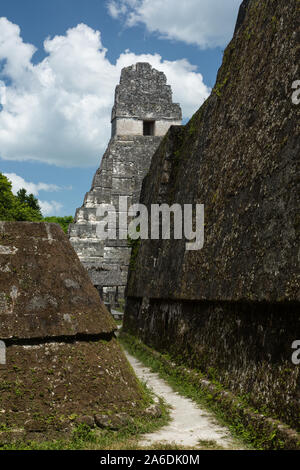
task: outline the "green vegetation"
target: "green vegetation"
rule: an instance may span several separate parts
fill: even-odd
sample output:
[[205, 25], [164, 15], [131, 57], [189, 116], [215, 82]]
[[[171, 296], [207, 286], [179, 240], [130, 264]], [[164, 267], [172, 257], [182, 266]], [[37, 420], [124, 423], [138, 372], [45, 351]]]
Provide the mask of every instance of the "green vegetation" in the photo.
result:
[[230, 73], [228, 72], [225, 77], [223, 81], [221, 82], [216, 83], [215, 88], [214, 86], [213, 92], [219, 97], [223, 96], [222, 95], [222, 91], [223, 89], [226, 85], [229, 80], [230, 76]]
[[[162, 419], [158, 426], [154, 425], [155, 421], [145, 417], [143, 420], [137, 421], [131, 427], [121, 431], [108, 431], [94, 430], [83, 424], [79, 425], [74, 431], [72, 437], [69, 441], [60, 440], [44, 442], [29, 441], [22, 443], [17, 443], [0, 446], [0, 450], [221, 450], [224, 449], [214, 441], [208, 440], [200, 440], [196, 448], [190, 448], [173, 443], [160, 442], [147, 446], [143, 446], [139, 444], [139, 440], [143, 434], [155, 431], [164, 425]], [[159, 420], [155, 420], [157, 424]]]
[[13, 195], [11, 182], [0, 172], [0, 220], [5, 221], [24, 221], [39, 222], [43, 221], [47, 222], [56, 223], [60, 225], [65, 233], [67, 232], [69, 224], [73, 222], [73, 216], [57, 217], [43, 217], [38, 200], [33, 194], [28, 194], [26, 190], [23, 188], [18, 191], [17, 195]]
[[56, 217], [58, 216], [52, 216], [50, 217], [45, 217], [43, 220], [46, 222], [52, 223], [56, 223], [60, 225], [64, 232], [66, 233], [68, 232], [68, 228], [71, 223], [73, 223], [74, 220], [72, 216]]
[[[284, 441], [284, 434], [279, 433], [279, 428], [269, 420], [258, 419], [262, 413], [250, 407], [247, 401], [247, 397], [237, 397], [232, 395], [225, 390], [222, 385], [215, 380], [207, 381], [207, 377], [203, 375], [200, 371], [192, 369], [188, 369], [183, 365], [176, 364], [172, 358], [165, 354], [161, 354], [153, 350], [144, 344], [139, 340], [125, 333], [121, 333], [119, 339], [122, 345], [133, 355], [159, 375], [171, 385], [174, 390], [213, 412], [216, 416], [218, 420], [229, 428], [233, 435], [242, 440], [246, 447], [261, 450], [274, 450], [290, 448], [290, 443]], [[208, 385], [203, 386], [203, 378]]]
[[124, 298], [120, 298], [119, 301], [119, 308], [118, 306], [117, 310], [123, 312], [124, 314], [125, 306], [125, 300]]
[[247, 40], [251, 40], [250, 39], [252, 35], [252, 33], [249, 25], [244, 31], [244, 36]]
[[[143, 434], [155, 431], [168, 423], [170, 419], [168, 406], [160, 399], [160, 406], [162, 413], [161, 418], [152, 418], [147, 415], [143, 414], [143, 410], [139, 415], [133, 417], [127, 425], [118, 430], [91, 428], [84, 424], [80, 424], [75, 427], [70, 438], [50, 440], [48, 441], [30, 441], [30, 440], [5, 443], [1, 442], [1, 432], [0, 435], [0, 450], [96, 450], [113, 450], [124, 449], [133, 450], [141, 448], [138, 443], [141, 436]], [[145, 383], [140, 382], [140, 386], [143, 390], [145, 406], [151, 403], [154, 403], [153, 394], [147, 387]], [[0, 429], [7, 434], [9, 431], [5, 426]], [[178, 448], [171, 445], [167, 449]], [[76, 415], [69, 417], [75, 419]], [[107, 414], [111, 414], [108, 410]]]
[[40, 207], [38, 201], [33, 194], [27, 194], [26, 189], [20, 189], [16, 195], [13, 194], [11, 182], [0, 172], [0, 220], [9, 221], [40, 221], [43, 219]]
[[[140, 238], [133, 240], [128, 234], [127, 239], [127, 243], [129, 248], [131, 248], [131, 255], [129, 265], [130, 270], [133, 271], [135, 270], [135, 265], [138, 254], [139, 249], [141, 240]], [[140, 232], [140, 226], [137, 226], [136, 232]]]

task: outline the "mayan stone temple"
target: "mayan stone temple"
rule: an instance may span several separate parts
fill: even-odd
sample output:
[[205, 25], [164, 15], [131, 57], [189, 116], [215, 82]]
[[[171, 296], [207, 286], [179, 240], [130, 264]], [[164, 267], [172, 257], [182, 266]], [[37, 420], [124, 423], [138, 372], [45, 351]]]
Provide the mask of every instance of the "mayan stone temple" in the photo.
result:
[[111, 138], [106, 151], [103, 156], [100, 167], [96, 172], [92, 184], [91, 190], [86, 194], [82, 207], [76, 210], [75, 223], [70, 226], [69, 232], [70, 240], [82, 263], [86, 267], [93, 283], [99, 291], [102, 298], [113, 306], [118, 304], [120, 299], [124, 298], [124, 291], [126, 284], [130, 253], [127, 239], [108, 240], [102, 241], [96, 236], [96, 229], [99, 222], [96, 217], [97, 208], [102, 204], [113, 204], [117, 211], [119, 204], [119, 196], [127, 196], [128, 207], [133, 203], [138, 202], [142, 181], [150, 166], [151, 158], [171, 125], [180, 125], [182, 117], [180, 105], [173, 103], [171, 86], [167, 85], [165, 74], [154, 69], [147, 63], [138, 63], [122, 70], [120, 82], [115, 91], [115, 100], [111, 117], [112, 131]]

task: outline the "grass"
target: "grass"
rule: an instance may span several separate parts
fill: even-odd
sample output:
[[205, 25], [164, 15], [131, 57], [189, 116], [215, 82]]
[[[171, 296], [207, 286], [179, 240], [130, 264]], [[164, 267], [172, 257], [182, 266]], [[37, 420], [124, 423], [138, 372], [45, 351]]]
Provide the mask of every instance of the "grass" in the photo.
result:
[[[174, 442], [156, 442], [155, 444], [141, 445], [140, 440], [143, 435], [156, 431], [170, 422], [169, 406], [161, 399], [159, 405], [162, 411], [162, 415], [160, 418], [150, 419], [142, 415], [134, 417], [131, 423], [126, 427], [117, 431], [108, 430], [92, 429], [83, 424], [77, 426], [69, 438], [50, 440], [43, 440], [41, 432], [41, 439], [37, 440], [29, 440], [6, 444], [0, 442], [0, 450], [178, 450], [222, 450], [222, 447], [212, 440], [199, 440], [197, 447], [190, 447], [182, 446]], [[154, 395], [144, 382], [140, 381], [140, 385], [143, 390], [145, 404], [154, 403]], [[2, 430], [7, 432], [10, 430], [2, 428]]]
[[[164, 362], [160, 360], [158, 354], [152, 355], [150, 348], [142, 346], [140, 341], [129, 335], [121, 332], [119, 340], [123, 347], [131, 354], [140, 360], [146, 366], [155, 372], [169, 384], [173, 389], [183, 396], [191, 399], [202, 407], [213, 413], [220, 424], [226, 426], [231, 432], [240, 446], [247, 449], [254, 449], [252, 436], [248, 432], [242, 425], [242, 423], [238, 423], [232, 424], [224, 413], [214, 401], [213, 397], [203, 392], [193, 380], [189, 381], [182, 375], [181, 368], [173, 363], [174, 367], [168, 368]], [[164, 359], [165, 355], [159, 355]], [[213, 448], [217, 448], [214, 442]], [[210, 445], [206, 443], [206, 448]], [[169, 357], [165, 358], [170, 361]]]
[[[62, 439], [48, 440], [43, 440], [42, 433], [39, 441], [33, 440], [19, 441], [15, 443], [0, 443], [0, 450], [115, 450], [122, 450], [126, 449], [130, 450], [143, 448], [138, 443], [140, 437], [144, 434], [156, 431], [168, 423], [170, 419], [169, 408], [164, 401], [160, 399], [159, 405], [162, 412], [161, 418], [151, 418], [142, 414], [135, 416], [127, 426], [116, 431], [96, 428], [91, 428], [83, 424], [78, 425], [73, 431], [71, 437]], [[140, 382], [140, 386], [143, 388], [144, 394], [148, 399], [148, 404], [154, 402], [153, 397], [153, 392], [147, 388], [146, 383]]]
[[248, 397], [234, 395], [227, 390], [215, 379], [208, 380], [201, 371], [188, 368], [180, 363], [175, 363], [171, 357], [166, 354], [159, 353], [144, 344], [138, 339], [128, 334], [121, 332], [119, 339], [125, 348], [147, 366], [157, 373], [171, 385], [173, 389], [207, 409], [213, 412], [219, 423], [225, 425], [242, 444], [244, 448], [262, 450], [300, 450], [300, 444], [299, 435], [292, 429], [278, 420], [267, 415], [264, 411], [253, 408], [249, 403]]
[[[162, 411], [162, 417], [154, 419], [141, 414], [134, 417], [129, 425], [117, 431], [93, 429], [81, 424], [75, 428], [71, 437], [58, 439], [50, 441], [45, 440], [20, 442], [5, 444], [0, 444], [0, 449], [5, 450], [218, 450], [223, 448], [214, 441], [200, 440], [196, 447], [190, 448], [183, 447], [173, 442], [160, 442], [147, 446], [142, 446], [140, 442], [142, 435], [156, 431], [170, 422], [169, 407], [161, 399], [160, 404]], [[126, 350], [155, 372], [159, 374], [174, 390], [198, 403], [201, 407], [213, 412], [218, 422], [226, 426], [236, 438], [236, 443], [233, 444], [232, 449], [238, 448], [251, 449], [260, 449], [267, 448], [262, 444], [270, 440], [270, 436], [255, 437], [247, 425], [246, 427], [236, 412], [229, 418], [220, 405], [213, 392], [210, 394], [202, 390], [197, 379], [205, 377], [198, 371], [192, 371], [191, 375], [186, 374], [187, 369], [172, 362], [170, 357], [155, 352], [135, 338], [121, 333], [118, 339]], [[139, 382], [143, 390], [145, 407], [154, 402], [152, 391], [148, 389], [145, 383]], [[215, 387], [219, 385], [213, 381]]]
[[195, 447], [191, 447], [181, 446], [174, 442], [157, 442], [150, 445], [144, 446], [139, 443], [140, 438], [144, 434], [156, 431], [169, 422], [169, 410], [165, 403], [161, 400], [160, 404], [162, 411], [162, 417], [158, 419], [151, 419], [142, 417], [134, 419], [133, 423], [129, 426], [118, 431], [92, 429], [87, 426], [82, 424], [76, 427], [71, 438], [67, 440], [62, 439], [58, 440], [37, 442], [37, 441], [16, 442], [15, 444], [0, 444], [0, 450], [225, 450], [213, 440], [199, 440], [199, 444]]

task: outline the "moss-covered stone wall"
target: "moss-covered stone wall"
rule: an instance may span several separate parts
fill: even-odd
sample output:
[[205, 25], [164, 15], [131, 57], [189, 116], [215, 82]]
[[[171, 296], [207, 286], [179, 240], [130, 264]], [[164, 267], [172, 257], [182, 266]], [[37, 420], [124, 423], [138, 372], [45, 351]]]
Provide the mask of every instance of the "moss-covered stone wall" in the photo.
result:
[[186, 240], [142, 240], [137, 247], [128, 280], [125, 330], [142, 338], [146, 343], [194, 365], [209, 375], [213, 375], [235, 393], [245, 395], [257, 408], [294, 426], [299, 426], [299, 365], [292, 363], [292, 342], [300, 337], [299, 306], [299, 180], [298, 176], [300, 147], [299, 128], [300, 106], [292, 102], [293, 82], [299, 79], [299, 0], [245, 0], [242, 4], [234, 36], [226, 49], [212, 94], [184, 127], [171, 128], [153, 157], [150, 169], [142, 184], [141, 202], [149, 206], [154, 203], [205, 204], [204, 247], [197, 251], [186, 251]]

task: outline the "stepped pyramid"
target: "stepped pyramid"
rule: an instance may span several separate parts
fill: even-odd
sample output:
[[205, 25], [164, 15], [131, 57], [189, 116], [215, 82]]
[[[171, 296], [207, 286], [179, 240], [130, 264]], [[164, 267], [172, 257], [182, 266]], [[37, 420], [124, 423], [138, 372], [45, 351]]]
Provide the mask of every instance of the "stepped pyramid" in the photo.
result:
[[69, 231], [70, 240], [82, 263], [86, 267], [93, 283], [98, 289], [102, 298], [114, 306], [124, 297], [124, 291], [126, 284], [130, 253], [127, 241], [122, 239], [101, 241], [96, 235], [97, 221], [96, 212], [100, 204], [113, 204], [118, 210], [119, 196], [127, 196], [128, 207], [134, 202], [138, 202], [142, 181], [150, 166], [151, 158], [171, 125], [177, 125], [181, 124], [182, 113], [179, 105], [172, 102], [172, 94], [171, 87], [167, 85], [164, 73], [156, 70], [147, 63], [138, 63], [122, 70], [120, 83], [116, 88], [114, 105], [112, 111], [112, 135], [106, 151], [103, 156], [100, 167], [96, 172], [91, 189], [86, 195], [82, 207], [76, 210], [75, 223], [70, 226]]

